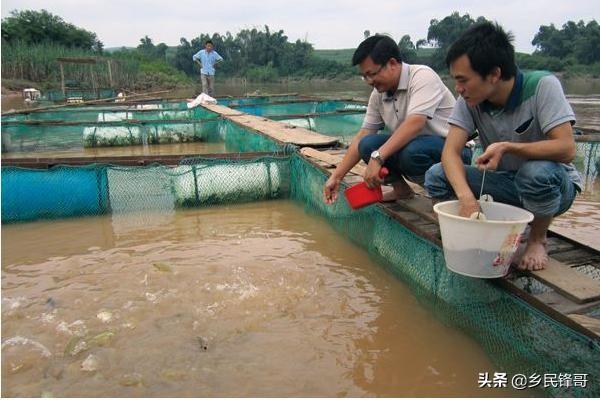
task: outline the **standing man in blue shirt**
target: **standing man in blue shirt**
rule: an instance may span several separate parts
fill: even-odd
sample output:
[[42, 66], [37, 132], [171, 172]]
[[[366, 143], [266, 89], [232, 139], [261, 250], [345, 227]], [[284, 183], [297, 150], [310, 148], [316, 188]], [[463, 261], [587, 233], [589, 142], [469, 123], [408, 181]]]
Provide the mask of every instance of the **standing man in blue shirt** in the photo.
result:
[[214, 87], [215, 65], [224, 59], [214, 50], [214, 43], [210, 40], [205, 41], [205, 48], [193, 55], [192, 59], [201, 66], [201, 75], [202, 91], [212, 97], [214, 97]]

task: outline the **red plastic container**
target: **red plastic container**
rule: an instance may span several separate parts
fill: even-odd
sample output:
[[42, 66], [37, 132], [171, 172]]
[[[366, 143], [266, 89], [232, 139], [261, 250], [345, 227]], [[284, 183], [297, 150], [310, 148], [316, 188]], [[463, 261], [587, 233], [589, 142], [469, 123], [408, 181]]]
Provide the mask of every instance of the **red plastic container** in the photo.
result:
[[[358, 209], [383, 200], [381, 185], [372, 189], [368, 188], [365, 182], [361, 182], [345, 190], [344, 193], [348, 202], [352, 209]], [[389, 172], [386, 167], [382, 167], [379, 173], [379, 177], [383, 179]]]

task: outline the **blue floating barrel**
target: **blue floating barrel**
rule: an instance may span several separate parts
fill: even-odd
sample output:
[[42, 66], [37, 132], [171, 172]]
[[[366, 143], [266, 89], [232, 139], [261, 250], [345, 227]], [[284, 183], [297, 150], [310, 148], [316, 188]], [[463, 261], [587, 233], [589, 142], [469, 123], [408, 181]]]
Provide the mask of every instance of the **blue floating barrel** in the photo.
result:
[[60, 218], [85, 215], [97, 215], [106, 213], [108, 206], [106, 188], [106, 169], [97, 167], [91, 168], [56, 167], [49, 170], [36, 170], [8, 167], [2, 168], [2, 222], [9, 222], [23, 221], [44, 218]]

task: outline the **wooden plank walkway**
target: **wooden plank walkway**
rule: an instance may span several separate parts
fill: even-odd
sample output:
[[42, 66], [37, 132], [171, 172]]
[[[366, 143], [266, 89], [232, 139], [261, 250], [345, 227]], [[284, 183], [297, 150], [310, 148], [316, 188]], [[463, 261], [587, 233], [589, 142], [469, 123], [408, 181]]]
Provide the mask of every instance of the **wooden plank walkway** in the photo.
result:
[[287, 124], [271, 120], [267, 118], [246, 114], [224, 106], [216, 105], [203, 105], [203, 107], [211, 111], [221, 114], [223, 117], [263, 135], [270, 137], [280, 143], [287, 143], [302, 146], [325, 147], [332, 146], [337, 143], [337, 139], [302, 128]]
[[600, 250], [600, 236], [597, 231], [600, 226], [600, 203], [576, 199], [571, 208], [564, 214], [555, 219], [550, 227], [552, 231], [569, 239], [585, 245], [596, 250]]

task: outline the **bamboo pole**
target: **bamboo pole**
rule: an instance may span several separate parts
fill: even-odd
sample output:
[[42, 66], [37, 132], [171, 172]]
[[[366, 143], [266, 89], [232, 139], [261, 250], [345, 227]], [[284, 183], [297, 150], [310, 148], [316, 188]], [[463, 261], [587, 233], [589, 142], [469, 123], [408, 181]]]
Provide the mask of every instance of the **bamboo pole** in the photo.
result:
[[66, 98], [65, 86], [64, 71], [63, 63], [61, 62], [59, 62], [61, 78], [61, 89], [64, 97]]
[[112, 89], [114, 89], [112, 73], [111, 66], [111, 61], [109, 58], [107, 61], [108, 74], [109, 80], [109, 87]]
[[93, 66], [91, 63], [89, 66], [90, 79], [92, 84], [92, 90], [96, 99], [100, 98], [99, 97], [99, 94], [97, 90], [97, 87], [94, 74]]
[[[84, 105], [109, 101], [123, 98], [113, 97], [104, 99], [92, 100], [74, 104], [70, 103], [58, 105], [43, 107], [33, 108], [35, 109], [21, 110], [10, 111], [1, 114], [2, 116], [15, 114], [35, 112], [67, 107], [74, 107]], [[171, 90], [164, 90], [160, 91], [152, 92], [129, 96], [129, 98], [136, 97], [142, 97], [159, 94], [171, 92]]]

